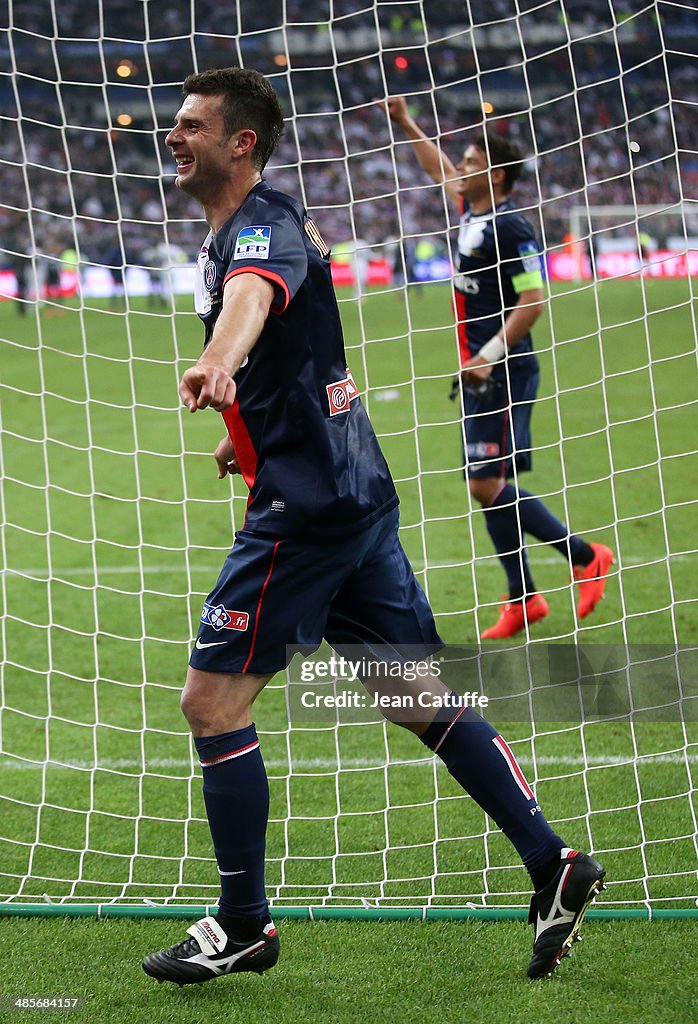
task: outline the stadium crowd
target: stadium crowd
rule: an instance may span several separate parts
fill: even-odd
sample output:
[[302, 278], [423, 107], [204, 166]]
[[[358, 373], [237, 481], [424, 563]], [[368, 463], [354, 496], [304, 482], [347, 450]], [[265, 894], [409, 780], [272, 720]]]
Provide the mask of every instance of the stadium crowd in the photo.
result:
[[193, 26], [189, 0], [145, 5], [119, 0], [91, 9], [73, 0], [47, 5], [36, 0], [17, 0], [14, 27], [0, 44], [0, 58], [9, 72], [0, 86], [6, 116], [0, 149], [4, 182], [0, 221], [7, 265], [19, 254], [40, 253], [55, 261], [66, 248], [76, 248], [82, 264], [144, 265], [146, 255], [165, 240], [193, 258], [202, 230], [188, 198], [167, 185], [172, 169], [162, 141], [179, 102], [179, 84], [196, 59], [200, 67], [243, 62], [271, 75], [288, 114], [285, 136], [267, 173], [276, 187], [301, 196], [331, 244], [355, 237], [379, 251], [389, 238], [431, 235], [448, 248], [451, 227], [441, 191], [427, 181], [401, 139], [395, 148], [387, 117], [372, 101], [386, 94], [406, 93], [420, 122], [457, 161], [471, 130], [481, 127], [485, 108], [490, 130], [518, 141], [529, 159], [517, 197], [540, 224], [548, 247], [563, 244], [574, 204], [674, 204], [698, 183], [694, 80], [688, 60], [665, 55], [666, 39], [698, 32], [680, 7], [668, 9], [661, 24], [635, 0], [613, 0], [614, 19], [607, 6], [565, 0], [566, 21], [557, 0], [546, 5], [510, 0], [478, 0], [469, 5], [473, 23], [464, 24], [460, 2], [379, 4], [375, 12], [353, 0], [333, 0], [333, 34], [327, 30], [328, 0], [285, 0], [286, 28], [282, 32], [282, 3], [241, 3], [228, 35], [220, 35], [219, 6], [212, 0], [196, 0]]

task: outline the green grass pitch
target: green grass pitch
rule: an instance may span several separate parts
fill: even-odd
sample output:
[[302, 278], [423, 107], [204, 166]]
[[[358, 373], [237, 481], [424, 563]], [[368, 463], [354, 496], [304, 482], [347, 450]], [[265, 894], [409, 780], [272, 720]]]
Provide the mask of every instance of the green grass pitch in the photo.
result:
[[[3, 547], [2, 753], [0, 757], [0, 892], [26, 899], [176, 899], [199, 904], [216, 898], [209, 839], [177, 694], [202, 601], [245, 511], [242, 488], [217, 481], [210, 454], [222, 431], [214, 413], [189, 415], [179, 409], [176, 380], [200, 347], [201, 331], [184, 298], [176, 317], [156, 316], [137, 301], [127, 317], [102, 305], [19, 317], [10, 302], [0, 304], [0, 390]], [[696, 995], [686, 951], [696, 944], [694, 923], [590, 922], [585, 953], [546, 989], [519, 982], [531, 937], [520, 923], [284, 924], [288, 955], [269, 977], [228, 981], [201, 990], [168, 992], [140, 977], [139, 956], [180, 934], [178, 922], [7, 921], [3, 922], [12, 952], [2, 990], [88, 994], [90, 1020], [160, 1020], [199, 1019], [223, 1005], [265, 1021], [282, 1002], [286, 1020], [386, 1020], [407, 1012], [434, 1022], [470, 1012], [476, 1020], [601, 1020], [597, 991], [601, 977], [607, 1019], [658, 1020], [680, 985], [684, 994], [671, 1010], [674, 1020], [695, 1019]], [[560, 285], [535, 336], [542, 363], [542, 389], [534, 416], [535, 469], [524, 482], [585, 535], [611, 544], [619, 556], [604, 602], [576, 635], [565, 563], [540, 546], [530, 549], [536, 581], [551, 602], [551, 615], [532, 633], [536, 640], [690, 645], [696, 642], [695, 589], [695, 324], [688, 281], [622, 281], [582, 290]], [[271, 779], [272, 811], [268, 846], [270, 891], [278, 906], [331, 900], [409, 905], [526, 904], [528, 884], [508, 845], [408, 734], [378, 725], [286, 730], [282, 678], [260, 697], [257, 720]], [[478, 512], [471, 513], [462, 477], [457, 407], [447, 399], [456, 356], [448, 287], [431, 284], [419, 295], [371, 293], [361, 306], [341, 295], [350, 368], [362, 390], [401, 493], [403, 543], [429, 593], [443, 637], [452, 644], [472, 643], [496, 612], [504, 583]], [[645, 722], [631, 733], [625, 723], [548, 723], [503, 725], [549, 816], [572, 844], [597, 850], [609, 870], [608, 906], [695, 907], [696, 725]], [[31, 959], [38, 939], [50, 956]]]

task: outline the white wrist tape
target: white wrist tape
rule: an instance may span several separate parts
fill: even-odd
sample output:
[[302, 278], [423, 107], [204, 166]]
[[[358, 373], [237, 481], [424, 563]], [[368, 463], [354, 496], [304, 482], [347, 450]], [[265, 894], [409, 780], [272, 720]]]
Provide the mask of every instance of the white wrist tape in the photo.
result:
[[496, 335], [483, 345], [478, 352], [477, 355], [484, 359], [489, 363], [495, 363], [500, 361], [504, 356], [507, 350], [507, 344], [497, 335]]

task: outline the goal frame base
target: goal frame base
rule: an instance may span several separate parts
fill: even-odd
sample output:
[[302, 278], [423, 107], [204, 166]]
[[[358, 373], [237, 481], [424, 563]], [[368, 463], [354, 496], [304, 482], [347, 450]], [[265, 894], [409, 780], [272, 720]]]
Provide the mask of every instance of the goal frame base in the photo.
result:
[[[270, 908], [275, 920], [303, 920], [312, 922], [333, 920], [346, 921], [386, 921], [407, 920], [438, 921], [475, 920], [479, 921], [528, 920], [528, 908], [429, 907], [425, 908], [403, 907], [386, 908], [366, 907], [289, 907]], [[7, 903], [0, 906], [0, 917], [92, 918], [96, 920], [122, 918], [145, 919], [151, 918], [196, 919], [212, 915], [217, 909], [216, 905], [191, 905], [173, 906], [98, 904]], [[657, 920], [698, 919], [698, 908], [618, 908], [592, 908], [586, 913], [588, 918], [603, 920]]]

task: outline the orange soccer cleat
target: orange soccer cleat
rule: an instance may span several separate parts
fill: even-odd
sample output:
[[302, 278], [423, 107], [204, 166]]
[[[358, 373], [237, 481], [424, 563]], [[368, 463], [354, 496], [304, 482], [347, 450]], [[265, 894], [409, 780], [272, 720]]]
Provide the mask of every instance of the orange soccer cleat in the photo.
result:
[[594, 553], [594, 560], [585, 567], [577, 567], [574, 571], [574, 579], [579, 585], [579, 598], [577, 606], [578, 617], [582, 619], [591, 613], [603, 596], [609, 570], [615, 559], [613, 551], [605, 545], [592, 543], [591, 547]]
[[481, 633], [481, 639], [501, 639], [513, 637], [526, 628], [526, 624], [530, 625], [541, 620], [547, 616], [549, 612], [548, 604], [541, 594], [535, 594], [524, 601], [507, 602], [501, 606], [499, 618], [495, 624]]

